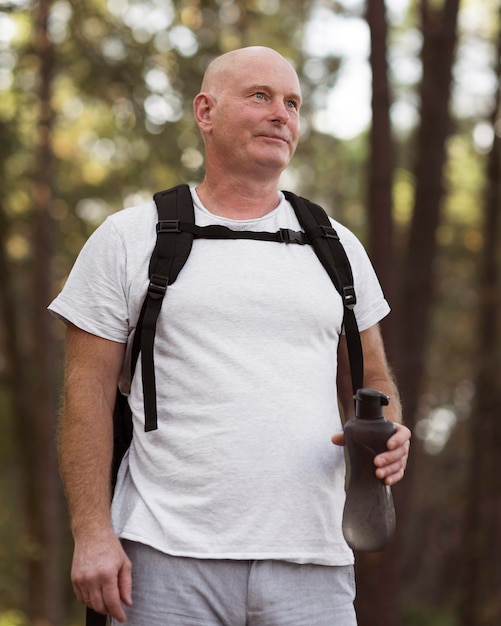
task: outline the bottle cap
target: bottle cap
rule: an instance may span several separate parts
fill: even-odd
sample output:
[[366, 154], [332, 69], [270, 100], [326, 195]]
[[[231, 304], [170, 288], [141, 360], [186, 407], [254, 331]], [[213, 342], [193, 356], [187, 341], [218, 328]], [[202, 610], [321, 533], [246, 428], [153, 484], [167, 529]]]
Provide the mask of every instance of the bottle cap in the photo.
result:
[[379, 391], [361, 387], [353, 397], [356, 402], [355, 413], [357, 417], [364, 419], [378, 419], [383, 417], [382, 407], [388, 405], [390, 400], [389, 396]]

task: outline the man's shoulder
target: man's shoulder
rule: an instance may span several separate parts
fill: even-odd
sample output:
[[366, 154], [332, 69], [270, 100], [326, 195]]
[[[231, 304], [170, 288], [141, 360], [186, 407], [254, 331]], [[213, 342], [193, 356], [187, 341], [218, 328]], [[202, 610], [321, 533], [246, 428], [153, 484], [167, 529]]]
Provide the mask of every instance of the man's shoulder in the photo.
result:
[[146, 223], [157, 218], [157, 213], [156, 206], [153, 200], [136, 205], [123, 208], [114, 213], [110, 214], [107, 219], [118, 227], [122, 226], [126, 226], [130, 224]]
[[[326, 214], [332, 226], [336, 231], [342, 243], [349, 246], [358, 247], [362, 245], [357, 237], [352, 230], [331, 216], [329, 210], [323, 205], [321, 203], [311, 199], [302, 197], [302, 199], [305, 200], [307, 205], [311, 204], [321, 208]], [[286, 204], [292, 212], [294, 211], [293, 207], [289, 200], [286, 199]], [[290, 194], [290, 192], [285, 192], [286, 194]]]
[[108, 216], [99, 229], [104, 237], [119, 238], [127, 245], [128, 243], [133, 244], [137, 243], [144, 238], [150, 238], [155, 235], [155, 228], [157, 221], [157, 210], [154, 202], [150, 201], [142, 204], [124, 208]]

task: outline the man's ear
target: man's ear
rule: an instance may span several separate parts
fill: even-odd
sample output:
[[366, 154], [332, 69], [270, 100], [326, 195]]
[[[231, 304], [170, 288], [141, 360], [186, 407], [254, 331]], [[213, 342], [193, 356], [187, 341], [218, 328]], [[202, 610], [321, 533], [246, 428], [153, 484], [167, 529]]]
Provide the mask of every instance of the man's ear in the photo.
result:
[[193, 102], [194, 116], [195, 120], [201, 131], [208, 132], [212, 124], [211, 114], [214, 104], [214, 99], [209, 94], [203, 93], [199, 93], [195, 98]]

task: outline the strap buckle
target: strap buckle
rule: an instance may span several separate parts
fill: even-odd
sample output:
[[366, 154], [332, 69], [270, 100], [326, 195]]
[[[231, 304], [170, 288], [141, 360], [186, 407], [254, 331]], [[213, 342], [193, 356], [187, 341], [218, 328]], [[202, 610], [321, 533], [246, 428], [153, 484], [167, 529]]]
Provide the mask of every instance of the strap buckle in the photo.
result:
[[282, 228], [279, 231], [279, 236], [280, 242], [291, 243], [296, 243], [302, 245], [306, 244], [304, 237], [305, 233], [301, 231], [294, 231], [290, 229]]
[[172, 233], [181, 232], [180, 225], [180, 220], [161, 220], [156, 224], [156, 229], [157, 233]]
[[168, 277], [160, 274], [152, 274], [148, 288], [148, 294], [151, 298], [155, 299], [159, 299], [163, 298], [166, 292], [168, 284]]
[[339, 240], [339, 236], [334, 228], [322, 225], [320, 225], [320, 228], [324, 237], [329, 238], [335, 239]]
[[357, 301], [354, 286], [345, 286], [342, 288], [343, 294], [343, 298], [344, 306], [349, 309], [353, 310], [355, 306]]

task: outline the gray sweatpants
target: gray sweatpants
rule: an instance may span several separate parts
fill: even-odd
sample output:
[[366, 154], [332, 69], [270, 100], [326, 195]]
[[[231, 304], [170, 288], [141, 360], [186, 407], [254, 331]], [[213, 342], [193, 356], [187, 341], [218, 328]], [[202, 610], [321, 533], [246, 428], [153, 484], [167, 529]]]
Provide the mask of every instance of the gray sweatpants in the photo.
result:
[[139, 543], [124, 541], [124, 547], [133, 565], [133, 606], [126, 609], [127, 626], [357, 626], [353, 604], [355, 593], [353, 566], [333, 567], [307, 564], [303, 565], [273, 560], [254, 561], [198, 559], [169, 556]]

